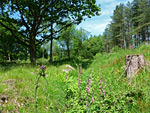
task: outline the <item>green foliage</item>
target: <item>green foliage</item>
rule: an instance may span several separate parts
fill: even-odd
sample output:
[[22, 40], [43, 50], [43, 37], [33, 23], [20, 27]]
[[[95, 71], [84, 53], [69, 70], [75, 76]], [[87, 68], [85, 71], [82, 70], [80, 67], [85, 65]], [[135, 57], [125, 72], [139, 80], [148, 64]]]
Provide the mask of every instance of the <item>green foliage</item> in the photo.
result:
[[126, 49], [127, 48], [131, 45], [134, 47], [138, 47], [141, 43], [147, 42], [148, 43], [150, 42], [149, 39], [150, 33], [149, 29], [150, 25], [150, 16], [149, 12], [150, 8], [150, 4], [149, 0], [134, 0], [130, 3], [129, 1], [125, 6], [125, 4], [121, 4], [117, 5], [114, 11], [112, 17], [111, 15], [112, 20], [111, 24], [108, 25], [104, 32], [102, 37], [104, 38], [105, 46], [107, 52], [113, 48], [115, 46]]
[[[84, 18], [91, 18], [92, 16], [96, 16], [100, 15], [100, 6], [96, 5], [96, 1], [92, 1], [82, 0], [78, 1], [78, 0], [75, 1], [73, 0], [66, 2], [64, 2], [64, 0], [53, 1], [53, 0], [49, 1], [45, 0], [38, 0], [34, 1], [26, 0], [24, 1], [20, 0], [16, 1], [12, 0], [8, 0], [4, 1], [1, 1], [0, 4], [0, 15], [1, 13], [0, 20], [0, 25], [4, 27], [9, 31], [10, 31], [13, 36], [18, 42], [19, 43], [27, 47], [30, 51], [30, 59], [33, 64], [37, 63], [36, 62], [36, 53], [37, 45], [39, 45], [43, 43], [47, 40], [49, 40], [53, 41], [53, 39], [57, 39], [58, 34], [61, 30], [70, 26], [74, 24], [78, 24], [81, 23]], [[62, 27], [58, 29], [55, 29], [58, 25]], [[42, 38], [37, 38], [39, 36]], [[52, 55], [52, 50], [51, 53]]]
[[[93, 61], [91, 65], [86, 69], [80, 67], [80, 71], [77, 67], [74, 71], [70, 71], [69, 73], [62, 72], [62, 69], [64, 69], [65, 65], [55, 65], [57, 66], [50, 65], [46, 65], [45, 73], [49, 75], [45, 75], [46, 79], [49, 83], [46, 83], [44, 77], [41, 77], [38, 86], [37, 100], [38, 106], [37, 112], [62, 112], [66, 113], [75, 112], [97, 112], [101, 113], [106, 112], [150, 112], [149, 108], [150, 100], [149, 92], [150, 90], [150, 78], [149, 76], [150, 72], [148, 67], [146, 67], [137, 74], [135, 78], [134, 77], [130, 83], [124, 75], [117, 83], [117, 80], [120, 76], [124, 70], [122, 68], [125, 64], [124, 56], [128, 54], [143, 54], [147, 62], [150, 60], [149, 45], [141, 45], [140, 47], [132, 50], [125, 50], [114, 52], [107, 54], [103, 54], [99, 53], [95, 56]], [[4, 112], [16, 112], [17, 108], [15, 101], [17, 103], [19, 112], [35, 112], [34, 108], [35, 102], [34, 96], [35, 92], [35, 81], [37, 77], [39, 66], [34, 67], [28, 64], [12, 64], [10, 65], [0, 66], [0, 86], [6, 86], [0, 89], [0, 96], [4, 94], [9, 97], [8, 102], [0, 105], [0, 110]], [[16, 98], [18, 100], [12, 100]], [[80, 84], [78, 83], [80, 80]], [[102, 84], [102, 88], [100, 87]], [[88, 91], [87, 86], [89, 89]], [[65, 63], [68, 64], [68, 62]]]
[[72, 41], [72, 51], [71, 55], [74, 56], [81, 56], [83, 48], [83, 42], [88, 38], [89, 34], [90, 33], [86, 30], [82, 28], [78, 29], [80, 30], [76, 30], [75, 35]]
[[5, 61], [9, 60], [11, 62], [13, 60], [27, 60], [28, 55], [27, 51], [28, 53], [28, 49], [22, 45], [18, 43], [17, 43], [16, 39], [12, 36], [10, 32], [5, 29], [4, 27], [0, 26], [0, 38], [1, 36], [0, 41], [0, 61]]
[[93, 36], [95, 37], [90, 37], [90, 38], [85, 40], [83, 43], [83, 49], [81, 55], [83, 58], [88, 59], [92, 58], [98, 53], [103, 53], [104, 51], [104, 46], [103, 41], [100, 36]]
[[117, 46], [116, 46], [112, 48], [111, 51], [112, 52], [116, 52], [122, 50], [122, 49]]

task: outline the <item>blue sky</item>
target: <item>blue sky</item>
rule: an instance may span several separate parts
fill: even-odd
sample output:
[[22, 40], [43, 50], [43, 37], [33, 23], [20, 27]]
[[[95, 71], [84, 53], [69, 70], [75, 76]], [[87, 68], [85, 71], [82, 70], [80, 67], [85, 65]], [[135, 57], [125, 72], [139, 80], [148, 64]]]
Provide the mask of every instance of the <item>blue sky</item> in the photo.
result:
[[119, 5], [121, 3], [127, 4], [128, 1], [131, 2], [134, 0], [96, 0], [96, 3], [101, 5], [101, 15], [99, 16], [97, 16], [87, 19], [80, 24], [79, 24], [78, 28], [83, 27], [81, 28], [85, 29], [91, 33], [91, 35], [97, 35], [97, 36], [101, 34], [102, 35], [106, 27], [111, 21], [110, 15], [111, 17], [113, 14], [113, 10], [115, 9], [116, 5]]

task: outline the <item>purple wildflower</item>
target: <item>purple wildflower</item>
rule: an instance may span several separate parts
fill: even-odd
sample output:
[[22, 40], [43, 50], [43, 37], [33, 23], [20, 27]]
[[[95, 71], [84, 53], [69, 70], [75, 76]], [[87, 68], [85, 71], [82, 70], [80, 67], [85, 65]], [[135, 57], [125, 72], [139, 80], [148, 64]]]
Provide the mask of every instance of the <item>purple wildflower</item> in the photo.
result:
[[67, 76], [66, 74], [66, 78], [67, 80]]
[[99, 84], [101, 84], [101, 80], [100, 79]]
[[87, 103], [86, 106], [87, 108]]
[[99, 91], [100, 96], [101, 94], [101, 92]]
[[87, 87], [87, 91], [89, 94], [89, 87]]
[[94, 103], [95, 101], [93, 97], [92, 100], [90, 103]]
[[103, 92], [104, 97], [105, 95], [105, 90], [103, 89], [102, 88]]
[[87, 82], [88, 87], [89, 86], [89, 82]]
[[44, 71], [45, 69], [46, 71], [46, 67], [42, 65], [40, 68]]
[[79, 87], [80, 85], [81, 79], [79, 78], [81, 77], [77, 78], [78, 82]]
[[43, 91], [45, 91], [45, 87], [44, 86]]
[[92, 100], [93, 104], [95, 101], [93, 97]]
[[103, 87], [101, 86], [103, 85], [99, 86], [99, 90]]

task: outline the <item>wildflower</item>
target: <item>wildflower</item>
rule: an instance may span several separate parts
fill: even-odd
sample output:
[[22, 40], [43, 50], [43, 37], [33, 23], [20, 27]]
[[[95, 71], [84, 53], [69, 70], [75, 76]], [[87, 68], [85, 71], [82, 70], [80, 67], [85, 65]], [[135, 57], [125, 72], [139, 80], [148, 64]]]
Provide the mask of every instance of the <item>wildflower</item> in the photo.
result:
[[46, 67], [42, 65], [43, 66], [38, 67], [42, 70], [39, 71], [40, 76], [41, 76], [45, 77], [45, 73]]
[[95, 101], [93, 97], [92, 100], [93, 104]]
[[67, 76], [66, 74], [66, 78], [67, 80]]
[[80, 85], [81, 79], [79, 78], [81, 77], [77, 78], [78, 82], [79, 87]]
[[46, 67], [42, 65], [40, 68], [44, 71], [46, 70]]
[[86, 106], [87, 108], [87, 103]]
[[44, 86], [43, 91], [45, 91], [45, 87]]
[[100, 79], [99, 84], [101, 84], [101, 80]]
[[89, 87], [87, 87], [87, 91], [89, 94]]
[[103, 92], [104, 97], [105, 95], [105, 90], [103, 89], [102, 88]]
[[99, 91], [100, 96], [101, 94], [101, 92]]
[[95, 101], [93, 97], [92, 100], [93, 104]]
[[103, 85], [99, 86], [99, 90], [103, 87], [101, 86]]
[[89, 82], [87, 82], [88, 87], [89, 86]]
[[87, 82], [88, 87], [89, 85], [89, 84], [91, 81], [91, 79], [88, 79]]

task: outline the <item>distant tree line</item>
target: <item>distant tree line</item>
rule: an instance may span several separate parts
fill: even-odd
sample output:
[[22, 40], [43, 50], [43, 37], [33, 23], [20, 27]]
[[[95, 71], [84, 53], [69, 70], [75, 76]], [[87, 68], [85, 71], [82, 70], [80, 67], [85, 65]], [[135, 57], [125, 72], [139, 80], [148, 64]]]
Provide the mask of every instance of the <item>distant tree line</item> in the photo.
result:
[[56, 41], [55, 41], [53, 49], [54, 54], [54, 59], [57, 60], [67, 58], [75, 57], [83, 59], [93, 59], [94, 56], [98, 53], [103, 53], [104, 51], [104, 44], [101, 36], [90, 36], [90, 33], [84, 29], [83, 28], [77, 29], [74, 25], [62, 31], [60, 35], [60, 39]]
[[138, 47], [140, 44], [146, 42], [144, 43], [150, 44], [150, 12], [149, 14], [150, 8], [150, 0], [133, 0], [133, 2], [132, 3], [128, 2], [125, 6], [124, 4], [117, 5], [113, 13], [113, 15], [111, 18], [112, 20], [110, 24], [108, 25], [103, 34], [103, 39], [105, 43], [105, 49], [106, 51], [110, 51], [113, 47], [117, 46], [125, 49], [129, 47]]
[[94, 4], [97, 2], [94, 0], [84, 0], [68, 2], [64, 2], [64, 0], [53, 0], [49, 1], [39, 0], [35, 1], [25, 0], [24, 1], [20, 0], [12, 1], [14, 0], [7, 0], [3, 1], [0, 1], [0, 61], [9, 60], [25, 60], [30, 59], [31, 63], [36, 63], [36, 58], [49, 58], [49, 61], [58, 60], [66, 58], [77, 57], [83, 59], [92, 59], [98, 53], [110, 52], [113, 50], [120, 48], [124, 49], [133, 47], [137, 47], [144, 42], [148, 44], [150, 43], [149, 32], [150, 34], [150, 0], [134, 0], [130, 3], [117, 5], [115, 9], [111, 18], [112, 20], [105, 30], [102, 36], [91, 36], [89, 32], [82, 28], [77, 29], [76, 25], [86, 18], [89, 18], [96, 15], [99, 15], [100, 7]]

